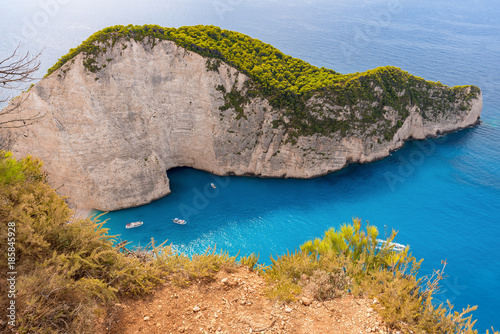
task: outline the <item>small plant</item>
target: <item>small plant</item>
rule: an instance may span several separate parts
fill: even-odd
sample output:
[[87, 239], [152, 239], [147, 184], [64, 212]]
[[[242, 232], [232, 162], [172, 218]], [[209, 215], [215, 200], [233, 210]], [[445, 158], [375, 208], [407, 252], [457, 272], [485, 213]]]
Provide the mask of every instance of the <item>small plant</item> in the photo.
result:
[[301, 293], [301, 288], [297, 284], [287, 279], [280, 281], [274, 283], [271, 288], [266, 291], [266, 296], [271, 299], [275, 299], [280, 300], [286, 302], [292, 302], [296, 301], [296, 296]]
[[291, 296], [296, 296], [302, 292], [302, 288], [301, 279], [304, 275], [311, 276], [315, 270], [319, 269], [319, 263], [314, 257], [302, 252], [296, 252], [294, 253], [287, 252], [287, 254], [276, 258], [271, 257], [272, 265], [263, 272], [264, 276], [269, 284], [267, 295], [271, 298], [275, 298], [285, 300], [287, 301], [294, 300]]
[[253, 270], [256, 266], [258, 263], [259, 258], [259, 254], [251, 253], [250, 255], [246, 255], [241, 257], [239, 263], [240, 261], [240, 264], [248, 267]]
[[155, 261], [163, 271], [168, 274], [169, 280], [176, 285], [181, 286], [187, 286], [193, 281], [212, 281], [219, 270], [233, 271], [236, 267], [236, 260], [237, 256], [231, 257], [225, 251], [217, 252], [215, 247], [212, 249], [209, 248], [204, 254], [194, 254], [191, 260], [187, 255], [169, 252], [171, 253], [162, 255], [161, 261]]
[[219, 107], [219, 111], [224, 111], [229, 109], [233, 109], [236, 114], [236, 121], [243, 117], [246, 119], [247, 118], [244, 112], [244, 107], [250, 100], [236, 88], [237, 82], [236, 80], [230, 92], [226, 92], [224, 86], [220, 85], [216, 87], [216, 90], [220, 91], [223, 95], [224, 100], [225, 104]]
[[221, 60], [219, 59], [215, 59], [207, 58], [206, 63], [206, 67], [207, 71], [213, 71], [219, 73], [219, 68], [221, 64]]
[[348, 279], [342, 269], [340, 269], [334, 272], [327, 272], [324, 270], [316, 270], [310, 278], [307, 284], [304, 288], [304, 293], [310, 295], [316, 299], [322, 301], [337, 298], [343, 293], [346, 288], [348, 284]]

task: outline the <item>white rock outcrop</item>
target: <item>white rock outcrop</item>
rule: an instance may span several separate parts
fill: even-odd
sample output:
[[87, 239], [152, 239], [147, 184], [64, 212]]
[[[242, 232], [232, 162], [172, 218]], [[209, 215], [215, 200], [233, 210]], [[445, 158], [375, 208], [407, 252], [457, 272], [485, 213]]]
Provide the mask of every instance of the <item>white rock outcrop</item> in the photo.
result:
[[17, 156], [32, 155], [42, 159], [52, 185], [79, 208], [93, 208], [101, 210], [112, 210], [144, 204], [169, 194], [169, 182], [166, 171], [173, 167], [188, 166], [220, 175], [230, 174], [276, 177], [310, 178], [341, 169], [349, 163], [358, 162], [363, 163], [383, 158], [412, 138], [419, 139], [470, 126], [478, 121], [482, 107], [481, 97], [472, 101], [468, 110], [454, 110], [433, 121], [424, 120], [416, 108], [411, 109], [409, 116], [390, 142], [351, 136], [319, 136], [299, 137], [295, 144], [286, 140], [287, 135], [282, 127], [273, 128], [272, 122], [278, 117], [266, 100], [254, 98], [244, 108], [245, 117], [238, 118], [233, 110], [220, 111], [219, 107], [224, 104], [223, 94], [216, 87], [222, 84], [228, 92], [235, 84], [240, 90], [249, 78], [223, 62], [217, 71], [207, 70], [206, 59], [169, 41], [162, 41], [152, 48], [132, 40], [109, 49], [100, 61], [106, 66], [94, 74], [85, 69], [81, 54], [41, 81], [20, 98], [26, 98], [22, 106], [25, 115], [41, 112], [44, 116], [40, 122], [25, 128], [15, 130], [16, 140], [12, 150]]

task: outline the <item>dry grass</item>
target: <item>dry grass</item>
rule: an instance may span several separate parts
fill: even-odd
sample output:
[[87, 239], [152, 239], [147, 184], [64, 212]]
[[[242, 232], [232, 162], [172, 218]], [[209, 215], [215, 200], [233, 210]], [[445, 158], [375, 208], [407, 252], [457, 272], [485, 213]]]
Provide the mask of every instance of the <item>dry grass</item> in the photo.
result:
[[[0, 236], [6, 240], [8, 222], [16, 222], [16, 268], [20, 275], [17, 282], [17, 329], [19, 333], [92, 333], [98, 317], [108, 305], [125, 296], [139, 297], [154, 291], [159, 284], [169, 281], [179, 286], [187, 286], [192, 282], [212, 281], [219, 270], [232, 271], [238, 266], [236, 258], [212, 248], [191, 258], [175, 252], [166, 244], [155, 245], [153, 240], [146, 247], [132, 250], [109, 234], [99, 216], [92, 219], [72, 219], [72, 212], [61, 197], [49, 187], [41, 170], [41, 162], [29, 158], [19, 161], [4, 153], [0, 158]], [[335, 298], [349, 290], [355, 294], [376, 297], [379, 302], [379, 312], [390, 326], [403, 332], [456, 333], [476, 333], [470, 312], [476, 308], [469, 308], [459, 312], [453, 311], [452, 306], [434, 305], [431, 300], [443, 276], [441, 270], [426, 281], [416, 278], [421, 261], [417, 261], [407, 249], [397, 252], [390, 247], [396, 232], [382, 246], [377, 242], [378, 230], [368, 225], [362, 230], [360, 220], [354, 220], [352, 225], [345, 225], [339, 231], [327, 230], [324, 238], [308, 242], [298, 251], [271, 259], [273, 265], [266, 267], [258, 266], [258, 256], [254, 254], [242, 257], [239, 262], [251, 268], [256, 267], [268, 282], [267, 294], [269, 298], [292, 301], [303, 292], [322, 300]], [[0, 262], [7, 263], [6, 243], [1, 243]], [[6, 285], [1, 284], [0, 294], [7, 295]], [[0, 299], [0, 307], [7, 307], [7, 298]], [[6, 270], [1, 270], [0, 279], [4, 282]], [[4, 322], [2, 330], [8, 330]]]
[[326, 232], [324, 238], [304, 243], [300, 251], [273, 259], [271, 268], [263, 272], [270, 285], [267, 296], [285, 301], [294, 301], [300, 293], [311, 295], [319, 301], [338, 297], [348, 290], [355, 295], [367, 296], [378, 300], [377, 310], [385, 322], [392, 328], [407, 333], [456, 333], [469, 334], [478, 333], [473, 328], [474, 322], [471, 313], [477, 308], [469, 307], [459, 312], [453, 311], [453, 305], [433, 305], [433, 295], [439, 288], [439, 283], [443, 278], [443, 270], [437, 271], [428, 280], [416, 279], [422, 260], [418, 261], [410, 254], [408, 247], [401, 251], [395, 251], [391, 245], [396, 235], [394, 231], [384, 243], [377, 242], [378, 232], [376, 228], [368, 224], [363, 231], [360, 219], [354, 219], [352, 225], [344, 225], [337, 231], [333, 229]]

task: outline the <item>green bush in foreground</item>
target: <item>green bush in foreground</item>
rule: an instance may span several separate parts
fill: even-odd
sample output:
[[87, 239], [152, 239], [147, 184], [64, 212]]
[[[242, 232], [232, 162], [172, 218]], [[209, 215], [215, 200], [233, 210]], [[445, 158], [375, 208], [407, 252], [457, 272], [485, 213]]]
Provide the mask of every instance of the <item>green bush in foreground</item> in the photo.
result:
[[469, 307], [461, 312], [453, 312], [453, 305], [436, 305], [432, 303], [433, 296], [437, 291], [439, 281], [443, 278], [442, 271], [438, 271], [430, 278], [416, 278], [422, 260], [418, 261], [411, 255], [408, 247], [401, 251], [396, 251], [392, 243], [396, 235], [394, 230], [389, 238], [380, 243], [376, 227], [368, 225], [363, 231], [360, 219], [354, 219], [352, 225], [344, 225], [339, 230], [331, 229], [325, 233], [324, 238], [306, 242], [299, 251], [272, 259], [272, 266], [263, 273], [269, 282], [268, 297], [292, 301], [301, 293], [310, 295], [319, 300], [333, 298], [348, 291], [356, 295], [377, 298], [378, 302], [375, 307], [388, 326], [406, 333], [478, 333], [473, 328], [474, 322], [471, 313], [477, 307]]
[[[16, 222], [16, 271], [20, 274], [17, 278], [16, 311], [16, 328], [19, 333], [92, 333], [99, 318], [104, 314], [106, 307], [125, 296], [141, 296], [152, 292], [160, 283], [167, 282], [184, 287], [194, 281], [200, 282], [212, 280], [219, 270], [231, 271], [238, 265], [236, 258], [214, 249], [192, 258], [176, 253], [168, 246], [151, 243], [144, 248], [131, 250], [108, 234], [98, 216], [92, 219], [73, 219], [73, 214], [64, 201], [47, 183], [45, 174], [41, 170], [41, 162], [30, 157], [17, 161], [10, 153], [0, 152], [0, 237], [6, 241], [8, 222]], [[257, 267], [269, 282], [268, 296], [292, 302], [302, 292], [321, 300], [335, 298], [349, 290], [354, 294], [377, 298], [379, 303], [376, 307], [388, 325], [407, 333], [475, 333], [470, 312], [476, 308], [469, 308], [460, 312], [452, 312], [452, 307], [436, 306], [432, 303], [432, 297], [442, 276], [441, 271], [427, 281], [415, 278], [420, 264], [408, 251], [394, 252], [391, 245], [396, 233], [381, 244], [377, 241], [378, 230], [368, 225], [364, 231], [359, 220], [354, 220], [353, 225], [345, 225], [339, 231], [332, 229], [326, 232], [324, 238], [304, 243], [300, 251], [273, 258], [271, 267], [258, 267], [258, 255], [241, 256], [240, 263], [251, 268]], [[0, 280], [5, 283], [7, 256], [6, 243], [2, 241]], [[6, 285], [0, 284], [0, 294], [7, 296]], [[0, 307], [5, 310], [9, 301], [2, 297]], [[0, 330], [8, 330], [5, 323]]]
[[[41, 162], [30, 157], [17, 161], [10, 153], [0, 152], [0, 205], [1, 267], [0, 280], [6, 282], [7, 247], [6, 243], [8, 222], [16, 222], [16, 271], [20, 274], [17, 278], [16, 309], [16, 324], [19, 333], [90, 333], [104, 307], [124, 296], [139, 296], [152, 292], [155, 287], [168, 279], [181, 284], [197, 279], [210, 279], [219, 269], [235, 267], [235, 258], [223, 253], [208, 252], [190, 259], [186, 256], [176, 254], [167, 246], [155, 246], [154, 241], [144, 249], [131, 251], [118, 244], [115, 236], [110, 236], [97, 217], [93, 219], [72, 219], [73, 213], [61, 197], [47, 184], [45, 175], [41, 170]], [[9, 299], [1, 298], [0, 307], [5, 310]], [[0, 284], [1, 296], [7, 296], [6, 285]]]

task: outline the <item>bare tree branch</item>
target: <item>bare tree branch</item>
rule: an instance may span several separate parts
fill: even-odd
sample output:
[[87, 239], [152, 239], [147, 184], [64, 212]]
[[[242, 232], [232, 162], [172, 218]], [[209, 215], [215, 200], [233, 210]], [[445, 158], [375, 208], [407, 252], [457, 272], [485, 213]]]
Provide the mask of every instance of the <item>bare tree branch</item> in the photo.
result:
[[[19, 89], [22, 84], [27, 83], [33, 80], [33, 73], [37, 71], [41, 65], [39, 58], [41, 56], [41, 52], [35, 55], [31, 55], [29, 51], [22, 55], [18, 55], [19, 45], [10, 56], [0, 61], [0, 88], [7, 89]], [[0, 102], [5, 102], [9, 98], [0, 100]]]
[[[39, 112], [34, 115], [20, 115], [22, 110], [20, 107], [25, 102], [29, 95], [29, 93], [12, 101], [9, 106], [0, 111], [0, 129], [8, 129], [24, 127], [33, 123], [40, 119], [44, 115]], [[15, 116], [13, 115], [19, 115], [19, 118]]]
[[[21, 89], [22, 85], [29, 83], [34, 79], [33, 75], [40, 67], [40, 61], [41, 51], [33, 56], [29, 51], [24, 54], [19, 54], [19, 46], [17, 46], [10, 56], [4, 59], [0, 59], [0, 90], [10, 90]], [[41, 119], [44, 115], [39, 112], [31, 113], [27, 115], [21, 107], [29, 96], [29, 93], [17, 98], [13, 99], [8, 106], [0, 110], [0, 149], [9, 149], [14, 142], [16, 136], [7, 130], [25, 127], [34, 123]], [[9, 100], [11, 97], [0, 97], [0, 104]]]

